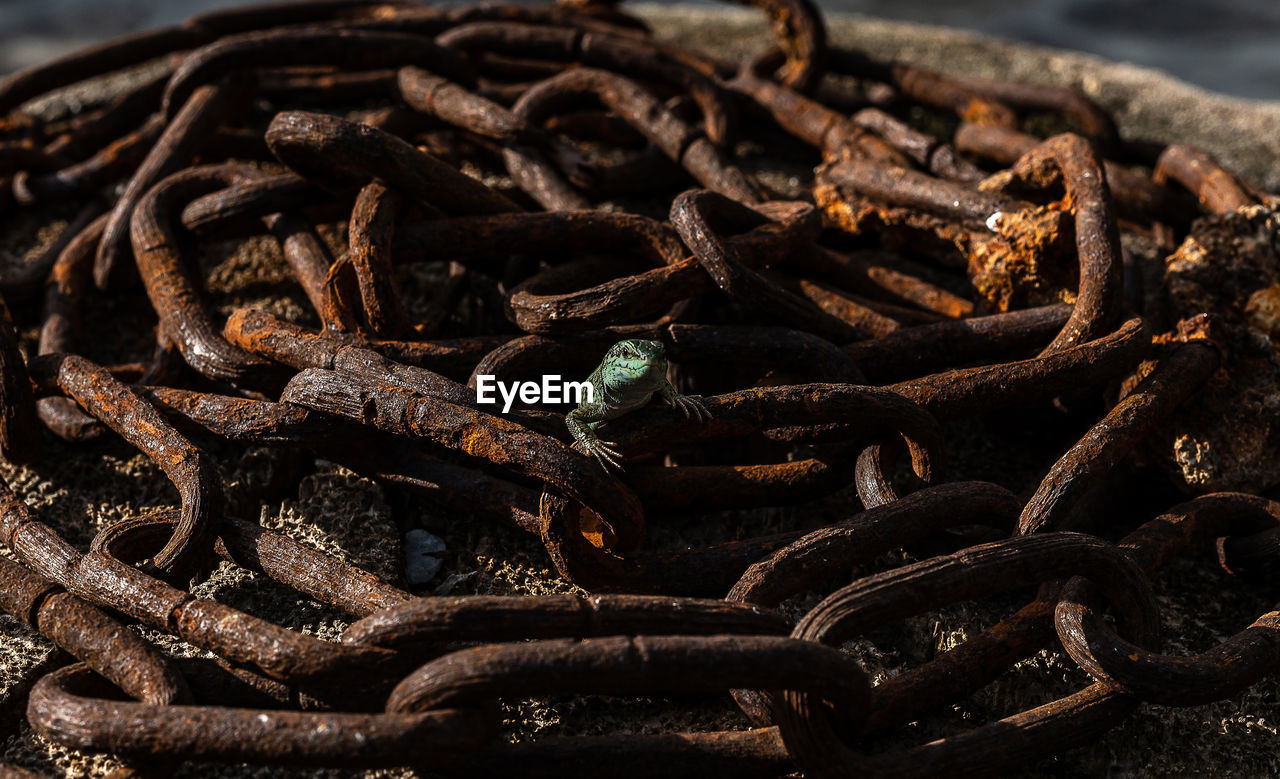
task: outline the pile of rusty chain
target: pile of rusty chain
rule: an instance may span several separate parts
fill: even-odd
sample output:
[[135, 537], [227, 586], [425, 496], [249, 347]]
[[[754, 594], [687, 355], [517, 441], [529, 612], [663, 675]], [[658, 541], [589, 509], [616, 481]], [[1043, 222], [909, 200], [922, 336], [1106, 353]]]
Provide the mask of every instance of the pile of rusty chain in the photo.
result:
[[[1074, 90], [949, 76], [828, 46], [821, 17], [809, 0], [761, 0], [779, 48], [736, 63], [655, 41], [643, 24], [607, 2], [429, 7], [394, 1], [324, 0], [215, 12], [82, 51], [0, 81], [0, 195], [11, 209], [82, 205], [56, 244], [0, 284], [21, 320], [0, 316], [0, 455], [15, 465], [38, 461], [42, 436], [83, 442], [114, 434], [150, 457], [178, 489], [180, 508], [107, 526], [86, 551], [71, 545], [0, 484], [0, 606], [80, 661], [44, 676], [31, 691], [27, 719], [60, 745], [136, 758], [139, 772], [193, 760], [350, 767], [409, 766], [445, 774], [715, 775], [892, 776], [1006, 771], [1094, 740], [1144, 702], [1183, 707], [1229, 698], [1277, 669], [1277, 611], [1196, 657], [1160, 654], [1161, 619], [1149, 577], [1176, 557], [1214, 551], [1231, 573], [1269, 571], [1280, 523], [1280, 504], [1239, 491], [1202, 494], [1147, 521], [1099, 512], [1089, 498], [1139, 452], [1177, 479], [1188, 473], [1187, 419], [1205, 419], [1249, 364], [1270, 359], [1277, 239], [1276, 201], [1191, 147], [1124, 140], [1107, 112]], [[226, 515], [214, 446], [295, 446], [477, 521], [504, 521], [539, 537], [560, 576], [593, 595], [419, 597], [282, 535]], [[522, 406], [505, 415], [476, 402], [475, 377], [584, 376], [624, 336], [662, 341], [685, 388], [702, 392], [712, 420], [689, 422], [673, 409], [646, 407], [600, 428], [628, 460], [624, 474], [610, 473], [569, 443], [562, 408]], [[645, 695], [728, 690], [755, 726], [738, 731], [566, 738], [514, 744], [501, 739], [496, 700], [551, 694]], [[1101, 397], [1107, 405], [1067, 452], [1032, 484], [946, 480], [944, 424], [1014, 408], [1088, 408]], [[1064, 699], [903, 751], [875, 751], [878, 736], [966, 697], [1046, 647], [1064, 652], [1095, 681]], [[918, 667], [876, 685], [840, 644], [925, 611], [1038, 586], [1035, 598], [999, 623]], [[191, 256], [198, 246], [270, 234], [313, 309], [297, 323], [248, 307], [216, 319]], [[646, 549], [645, 516], [809, 503], [845, 491], [846, 518], [826, 527], [675, 551]], [[252, 570], [358, 618], [337, 643], [298, 633], [188, 591], [221, 559]], [[140, 299], [139, 280], [158, 321], [150, 359], [105, 367], [80, 355], [91, 294]], [[142, 73], [110, 101], [55, 119], [22, 108], [50, 93], [115, 70]], [[1197, 311], [1195, 263], [1217, 245], [1256, 259], [1229, 279], [1235, 302]], [[218, 660], [172, 659], [125, 625], [132, 622], [172, 634]], [[859, 574], [794, 621], [776, 607], [858, 570]], [[406, 265], [431, 268], [429, 300], [400, 294]], [[904, 547], [918, 560], [868, 575], [867, 566]], [[769, 162], [786, 155], [817, 166], [811, 179]], [[1036, 122], [1066, 130], [1043, 141], [1023, 130]], [[39, 321], [39, 342], [20, 349], [18, 333]]]

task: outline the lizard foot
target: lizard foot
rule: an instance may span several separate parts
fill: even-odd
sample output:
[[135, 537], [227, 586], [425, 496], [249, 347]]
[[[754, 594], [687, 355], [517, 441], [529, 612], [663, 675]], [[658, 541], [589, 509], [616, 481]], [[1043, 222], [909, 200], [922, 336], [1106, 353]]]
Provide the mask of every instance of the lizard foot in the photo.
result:
[[700, 395], [676, 395], [668, 401], [671, 406], [682, 411], [686, 419], [696, 417], [698, 421], [708, 421], [712, 420], [712, 415], [702, 401]]
[[624, 470], [620, 462], [622, 455], [617, 451], [615, 442], [608, 442], [597, 439], [580, 441], [585, 451], [599, 462], [606, 472], [613, 470], [620, 472]]

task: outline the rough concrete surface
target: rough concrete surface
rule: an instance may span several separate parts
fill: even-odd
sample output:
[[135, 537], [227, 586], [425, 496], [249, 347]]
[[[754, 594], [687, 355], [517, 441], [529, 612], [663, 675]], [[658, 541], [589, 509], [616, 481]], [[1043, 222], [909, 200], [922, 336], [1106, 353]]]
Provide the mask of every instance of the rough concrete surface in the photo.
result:
[[[444, 540], [442, 571], [417, 593], [547, 593], [573, 590], [555, 577], [538, 539], [436, 509], [331, 465], [306, 458], [301, 480], [290, 477], [300, 465], [283, 451], [215, 448], [235, 511], [403, 585], [402, 536], [419, 527]], [[1203, 146], [1229, 166], [1271, 189], [1280, 189], [1276, 139], [1280, 137], [1280, 106], [1211, 95], [1147, 70], [1067, 52], [1009, 44], [938, 28], [845, 17], [829, 20], [833, 42], [951, 72], [1079, 86], [1113, 112], [1126, 137], [1175, 139]], [[1280, 682], [1273, 678], [1228, 701], [1184, 710], [1145, 706], [1097, 744], [1040, 763], [1027, 776], [1103, 775], [1148, 777], [1181, 774], [1243, 777], [1280, 774]], [[0, 476], [70, 542], [85, 549], [98, 529], [128, 516], [175, 505], [176, 493], [156, 467], [117, 439], [75, 448], [46, 435], [44, 456], [31, 468], [0, 465]], [[743, 728], [747, 723], [722, 696], [678, 700], [589, 697], [504, 701], [507, 737], [517, 741], [571, 734]], [[26, 691], [38, 676], [65, 658], [14, 620], [0, 617], [0, 760], [51, 776], [101, 777], [120, 765], [111, 758], [82, 754], [50, 745], [32, 733], [21, 717]], [[1251, 591], [1200, 562], [1173, 568], [1157, 581], [1170, 653], [1205, 650], [1270, 608], [1276, 594]], [[975, 698], [911, 728], [883, 748], [910, 744], [1025, 708], [1078, 689], [1086, 680], [1070, 661], [1054, 653], [1041, 653]], [[1016, 418], [993, 432], [975, 420], [948, 425], [947, 441], [982, 441], [952, 455], [950, 478], [988, 478], [1020, 491], [1079, 431], [1020, 431]], [[281, 258], [270, 240], [210, 246], [201, 258], [215, 308], [224, 313], [240, 305], [260, 305], [293, 320], [309, 317], [298, 289], [286, 283]], [[962, 640], [1020, 602], [1014, 598], [978, 609], [958, 607], [913, 619], [899, 632], [849, 646], [877, 677], [890, 675]], [[646, 545], [659, 549], [817, 526], [857, 511], [856, 496], [848, 490], [806, 507], [711, 516], [694, 525], [656, 516]], [[339, 637], [349, 620], [279, 584], [224, 564], [196, 592], [325, 640]], [[768, 41], [765, 23], [755, 12], [637, 6], [662, 37], [731, 54], [756, 51]], [[133, 305], [94, 297], [91, 302], [99, 335], [90, 356], [106, 361], [144, 356], [153, 319]], [[68, 213], [0, 213], [0, 250], [19, 262], [52, 238], [50, 223]], [[291, 771], [237, 766], [184, 764], [178, 775], [192, 777], [406, 775], [410, 772]], [[790, 600], [784, 607], [797, 615], [818, 601], [816, 593]], [[183, 643], [143, 631], [171, 653], [192, 653]], [[325, 236], [340, 243], [340, 230]]]

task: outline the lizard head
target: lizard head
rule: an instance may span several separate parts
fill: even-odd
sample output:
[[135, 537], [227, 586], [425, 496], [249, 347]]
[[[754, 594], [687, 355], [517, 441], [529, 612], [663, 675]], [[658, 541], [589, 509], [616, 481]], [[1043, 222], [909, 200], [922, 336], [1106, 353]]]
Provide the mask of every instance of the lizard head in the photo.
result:
[[667, 364], [664, 345], [658, 341], [635, 339], [628, 339], [614, 344], [605, 355], [604, 362], [608, 367], [610, 384], [644, 382], [658, 383], [666, 376]]

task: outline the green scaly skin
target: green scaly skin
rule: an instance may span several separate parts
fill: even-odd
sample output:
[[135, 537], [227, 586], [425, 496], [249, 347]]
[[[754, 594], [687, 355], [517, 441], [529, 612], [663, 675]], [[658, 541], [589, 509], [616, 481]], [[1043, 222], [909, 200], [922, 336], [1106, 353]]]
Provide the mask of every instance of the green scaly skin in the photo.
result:
[[574, 439], [607, 470], [611, 468], [622, 470], [620, 453], [615, 449], [616, 443], [602, 441], [595, 432], [597, 425], [647, 405], [655, 392], [669, 405], [682, 411], [687, 419], [694, 415], [700, 421], [711, 419], [711, 415], [698, 397], [679, 394], [666, 378], [668, 365], [663, 344], [657, 341], [633, 339], [619, 342], [612, 347], [586, 381], [593, 388], [591, 401], [584, 400], [566, 416], [566, 424]]

